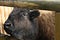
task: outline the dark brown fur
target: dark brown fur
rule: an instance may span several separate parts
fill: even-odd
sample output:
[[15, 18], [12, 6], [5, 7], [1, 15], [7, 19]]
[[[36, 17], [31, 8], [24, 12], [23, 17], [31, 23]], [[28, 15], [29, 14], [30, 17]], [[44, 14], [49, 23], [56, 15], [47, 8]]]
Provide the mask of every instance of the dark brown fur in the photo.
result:
[[38, 39], [43, 40], [55, 40], [55, 12], [54, 11], [50, 11], [40, 10], [39, 9], [40, 15], [38, 18], [39, 23], [38, 21], [39, 25], [39, 26], [40, 34], [39, 32], [40, 38]]

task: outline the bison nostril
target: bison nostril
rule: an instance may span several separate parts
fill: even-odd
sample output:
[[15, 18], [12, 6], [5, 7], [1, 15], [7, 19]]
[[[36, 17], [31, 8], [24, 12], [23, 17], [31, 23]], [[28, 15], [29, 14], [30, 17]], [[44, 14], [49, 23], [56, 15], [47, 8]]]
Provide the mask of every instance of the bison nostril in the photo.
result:
[[11, 26], [11, 24], [9, 23], [5, 23], [4, 26]]

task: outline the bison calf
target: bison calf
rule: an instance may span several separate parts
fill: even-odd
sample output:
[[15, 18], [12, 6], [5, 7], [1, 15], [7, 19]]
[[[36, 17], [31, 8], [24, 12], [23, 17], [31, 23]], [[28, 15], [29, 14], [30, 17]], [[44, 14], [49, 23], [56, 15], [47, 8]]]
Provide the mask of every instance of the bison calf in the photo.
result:
[[36, 10], [33, 10], [21, 8], [14, 8], [14, 9], [9, 16], [4, 25], [4, 28], [7, 33], [16, 38], [20, 40], [36, 40], [39, 32], [38, 22], [37, 18], [40, 14], [40, 12]]
[[41, 14], [40, 16], [40, 12], [37, 10], [33, 10], [25, 8], [14, 8], [13, 10], [6, 21], [4, 25], [4, 28], [7, 33], [16, 38], [20, 40], [54, 40], [54, 24], [53, 26], [54, 22], [53, 24], [53, 18], [51, 17], [54, 17], [50, 14], [51, 15], [47, 16], [49, 14], [44, 15], [46, 14]]

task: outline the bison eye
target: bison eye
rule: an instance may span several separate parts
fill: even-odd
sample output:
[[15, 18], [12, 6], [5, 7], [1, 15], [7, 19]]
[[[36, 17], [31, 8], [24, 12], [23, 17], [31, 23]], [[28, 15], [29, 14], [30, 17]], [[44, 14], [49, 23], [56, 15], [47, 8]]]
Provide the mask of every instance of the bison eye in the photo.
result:
[[35, 11], [31, 11], [29, 14], [29, 18], [32, 19], [33, 19], [39, 16], [40, 14], [41, 13], [37, 10], [33, 10]]

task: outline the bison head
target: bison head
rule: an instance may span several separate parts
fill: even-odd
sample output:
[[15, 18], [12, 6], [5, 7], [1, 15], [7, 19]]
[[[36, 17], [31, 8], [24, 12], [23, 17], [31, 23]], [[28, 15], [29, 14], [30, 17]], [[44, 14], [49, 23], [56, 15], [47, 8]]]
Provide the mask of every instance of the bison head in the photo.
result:
[[37, 18], [40, 14], [38, 10], [33, 10], [22, 8], [14, 8], [13, 10], [6, 21], [4, 25], [4, 28], [6, 32], [12, 36], [18, 38], [16, 39], [25, 40], [36, 40], [36, 38], [38, 34], [39, 30], [38, 32], [39, 27], [38, 26], [38, 22]]

